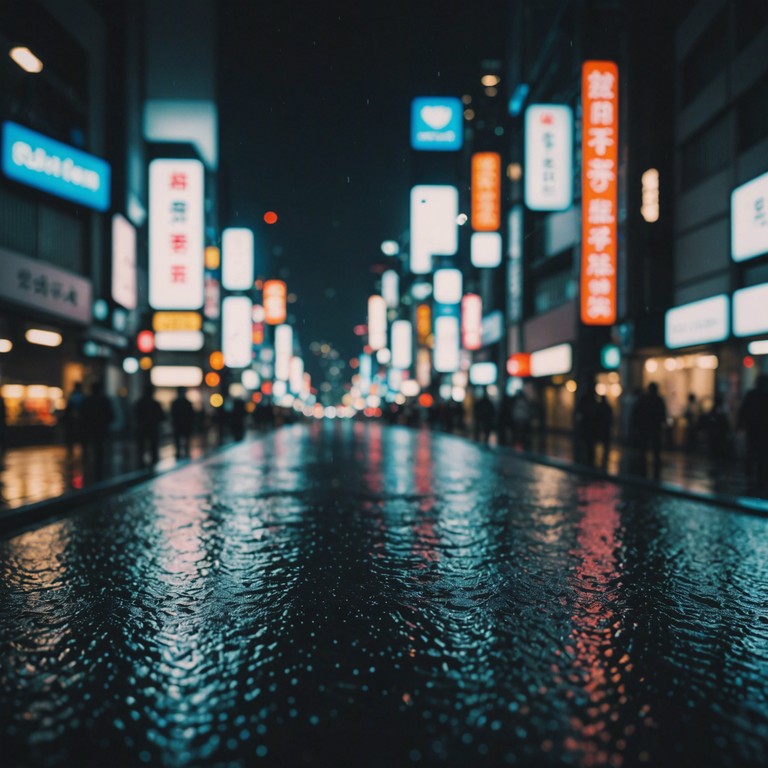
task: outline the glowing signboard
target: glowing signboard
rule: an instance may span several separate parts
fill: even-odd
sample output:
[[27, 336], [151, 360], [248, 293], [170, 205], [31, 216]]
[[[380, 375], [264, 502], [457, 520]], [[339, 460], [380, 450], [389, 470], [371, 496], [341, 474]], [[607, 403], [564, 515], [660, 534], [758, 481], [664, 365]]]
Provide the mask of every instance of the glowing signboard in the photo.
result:
[[391, 364], [393, 368], [403, 370], [407, 369], [411, 366], [413, 359], [413, 331], [411, 321], [403, 320], [397, 320], [392, 323], [391, 332], [391, 349], [392, 353]]
[[479, 350], [482, 346], [482, 330], [483, 308], [482, 298], [477, 294], [468, 293], [462, 298], [461, 307], [461, 329], [462, 347], [467, 350]]
[[733, 295], [733, 333], [740, 337], [760, 334], [768, 332], [768, 283], [757, 285], [735, 291]]
[[149, 177], [149, 303], [153, 309], [200, 309], [204, 304], [204, 170], [201, 161], [186, 159], [157, 159], [150, 162]]
[[160, 312], [155, 312], [152, 321], [153, 330], [157, 332], [182, 331], [198, 331], [202, 329], [202, 318], [200, 313], [191, 311], [179, 312], [162, 311]]
[[459, 198], [457, 188], [449, 185], [417, 185], [411, 189], [410, 208], [411, 236], [410, 255], [410, 269], [413, 274], [425, 274], [432, 271], [432, 255], [454, 255], [458, 248], [458, 226], [457, 222]]
[[565, 105], [537, 104], [528, 107], [525, 114], [525, 204], [529, 209], [539, 211], [557, 211], [569, 208], [573, 200], [573, 160], [572, 153], [573, 131], [573, 114], [571, 108]]
[[488, 152], [474, 153], [471, 162], [471, 226], [474, 231], [495, 231], [500, 228], [501, 206], [501, 158], [498, 153]]
[[287, 287], [284, 281], [278, 280], [266, 280], [263, 285], [263, 296], [264, 318], [266, 323], [270, 325], [279, 325], [285, 322], [287, 314]]
[[8, 120], [3, 125], [2, 148], [2, 166], [4, 174], [9, 178], [47, 193], [101, 211], [108, 210], [110, 202], [111, 168], [106, 161], [43, 135]]
[[731, 217], [732, 221], [731, 242], [732, 259], [737, 262], [743, 261], [763, 254], [768, 253], [768, 173], [766, 173], [733, 190], [731, 197]]
[[569, 373], [572, 367], [572, 346], [566, 343], [536, 351], [530, 354], [530, 375], [534, 377], [539, 377], [564, 374]]
[[374, 352], [387, 346], [387, 308], [384, 299], [379, 295], [371, 295], [368, 300], [368, 344]]
[[290, 362], [293, 355], [293, 330], [291, 326], [286, 324], [280, 324], [275, 329], [275, 378], [284, 381], [288, 381], [290, 374]]
[[476, 232], [472, 234], [470, 242], [470, 252], [471, 262], [474, 267], [481, 268], [494, 268], [500, 265], [502, 257], [502, 242], [501, 235], [497, 232]]
[[511, 376], [521, 378], [531, 376], [531, 355], [528, 353], [515, 353], [508, 358], [506, 366], [507, 373]]
[[251, 230], [244, 228], [228, 228], [223, 230], [222, 237], [222, 286], [228, 291], [245, 291], [253, 288], [254, 278], [254, 236]]
[[137, 304], [136, 243], [136, 229], [127, 219], [120, 214], [116, 214], [112, 220], [112, 260], [111, 291], [113, 300], [128, 310], [136, 309]]
[[400, 297], [399, 292], [399, 276], [397, 272], [393, 270], [386, 270], [382, 275], [382, 294], [388, 308], [395, 308], [398, 306]]
[[222, 350], [224, 358], [224, 365], [229, 368], [244, 368], [251, 365], [252, 357], [251, 329], [252, 321], [252, 301], [246, 297], [234, 296], [225, 298], [222, 303]]
[[439, 304], [456, 304], [460, 302], [462, 298], [463, 288], [463, 276], [460, 270], [452, 268], [438, 269], [434, 274], [433, 283], [433, 294], [435, 302]]
[[455, 316], [442, 316], [436, 318], [434, 336], [435, 340], [434, 361], [434, 367], [437, 372], [447, 373], [457, 371], [460, 365], [460, 335], [459, 318]]
[[726, 340], [729, 334], [729, 297], [722, 294], [674, 308], [668, 311], [665, 316], [665, 344], [670, 349]]
[[582, 68], [582, 110], [583, 114], [582, 143], [582, 252], [581, 275], [581, 321], [587, 325], [611, 325], [616, 321], [617, 221], [618, 132], [618, 66], [610, 61], [586, 61]]
[[497, 365], [492, 362], [479, 362], [471, 365], [469, 371], [469, 383], [476, 386], [487, 386], [495, 383], [497, 379]]
[[411, 147], [416, 150], [447, 151], [459, 150], [463, 142], [463, 106], [460, 98], [448, 97], [416, 97], [411, 104]]

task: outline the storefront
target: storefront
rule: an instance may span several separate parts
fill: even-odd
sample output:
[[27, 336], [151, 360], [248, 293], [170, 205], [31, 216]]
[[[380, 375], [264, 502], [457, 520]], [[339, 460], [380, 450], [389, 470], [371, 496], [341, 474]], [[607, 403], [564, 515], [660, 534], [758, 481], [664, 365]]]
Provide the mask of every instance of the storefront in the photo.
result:
[[82, 329], [90, 323], [92, 300], [91, 282], [87, 279], [39, 260], [28, 258], [0, 248], [0, 392], [6, 404], [9, 444], [27, 444], [57, 440], [57, 424], [65, 404], [65, 398], [76, 382], [87, 379], [89, 369], [79, 354]]

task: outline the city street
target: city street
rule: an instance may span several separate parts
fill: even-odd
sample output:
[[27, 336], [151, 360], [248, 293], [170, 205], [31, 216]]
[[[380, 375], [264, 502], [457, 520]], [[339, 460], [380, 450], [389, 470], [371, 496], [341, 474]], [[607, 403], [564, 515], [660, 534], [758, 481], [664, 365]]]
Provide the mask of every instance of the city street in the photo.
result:
[[712, 504], [592, 478], [522, 460], [514, 452], [423, 429], [327, 419], [278, 429], [159, 475], [109, 498], [85, 503], [58, 519], [0, 539], [0, 741], [3, 766], [330, 766], [711, 766], [768, 766], [768, 519]]

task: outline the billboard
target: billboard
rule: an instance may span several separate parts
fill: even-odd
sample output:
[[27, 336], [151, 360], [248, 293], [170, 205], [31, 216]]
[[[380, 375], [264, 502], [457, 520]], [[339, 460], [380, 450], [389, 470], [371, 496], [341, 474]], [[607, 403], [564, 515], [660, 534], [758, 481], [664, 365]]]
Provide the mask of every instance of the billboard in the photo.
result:
[[244, 228], [228, 228], [223, 230], [222, 237], [222, 285], [225, 290], [232, 291], [247, 291], [254, 287], [254, 236], [251, 230]]
[[413, 361], [413, 330], [411, 322], [407, 320], [397, 320], [392, 323], [391, 332], [391, 350], [392, 352], [391, 363], [392, 368], [403, 370], [409, 369]]
[[432, 255], [454, 255], [458, 248], [458, 229], [459, 199], [457, 187], [447, 185], [417, 185], [412, 188], [410, 203], [411, 240], [410, 253], [410, 269], [413, 274], [425, 274], [432, 271]]
[[204, 302], [204, 170], [201, 162], [189, 159], [157, 159], [150, 162], [149, 175], [149, 304], [154, 309], [200, 309]]
[[525, 204], [529, 209], [537, 211], [557, 211], [569, 208], [573, 201], [573, 114], [571, 108], [565, 105], [547, 104], [536, 104], [528, 107], [525, 114]]
[[724, 340], [728, 337], [730, 328], [729, 315], [729, 298], [724, 294], [682, 305], [667, 311], [665, 318], [665, 345], [671, 349]]
[[434, 353], [434, 367], [436, 371], [444, 373], [454, 372], [460, 369], [460, 336], [459, 317], [452, 315], [436, 317], [434, 336], [435, 340]]
[[617, 222], [618, 132], [618, 66], [610, 61], [585, 61], [582, 67], [582, 241], [581, 286], [581, 321], [586, 325], [601, 326], [613, 324], [616, 320]]
[[235, 296], [225, 298], [222, 303], [222, 351], [224, 358], [224, 365], [229, 368], [245, 368], [251, 365], [252, 357], [251, 330], [252, 318], [252, 301], [246, 297]]
[[60, 198], [100, 211], [108, 210], [110, 203], [111, 179], [111, 166], [102, 159], [60, 142], [10, 121], [3, 123], [2, 140], [2, 169], [8, 178]]
[[378, 295], [371, 295], [368, 300], [368, 343], [371, 349], [375, 351], [386, 347], [387, 343], [387, 310], [386, 303], [382, 296]]
[[264, 319], [267, 324], [272, 325], [279, 325], [285, 322], [287, 315], [287, 287], [285, 282], [280, 280], [266, 280], [263, 285], [263, 297]]
[[434, 274], [433, 283], [433, 293], [434, 301], [438, 304], [457, 304], [462, 300], [463, 286], [463, 276], [460, 270], [453, 268], [445, 268], [437, 270]]
[[291, 326], [286, 324], [280, 324], [275, 329], [275, 379], [286, 381], [290, 378], [290, 362], [293, 355], [293, 330]]
[[765, 173], [733, 190], [731, 197], [731, 254], [734, 261], [739, 262], [768, 253], [768, 173]]
[[478, 294], [468, 293], [462, 298], [461, 307], [461, 329], [462, 347], [467, 350], [473, 351], [478, 350], [482, 347], [482, 330], [483, 308], [482, 298]]
[[768, 333], [768, 282], [758, 285], [749, 287], [733, 292], [733, 334], [740, 337]]
[[471, 226], [474, 231], [495, 231], [500, 228], [501, 218], [501, 155], [490, 151], [472, 154], [471, 165]]
[[454, 151], [462, 148], [463, 138], [463, 106], [460, 98], [450, 97], [416, 97], [411, 104], [411, 145], [414, 150], [443, 151]]
[[470, 242], [470, 255], [472, 265], [477, 268], [493, 268], [497, 267], [501, 264], [502, 256], [502, 240], [501, 235], [497, 232], [476, 232], [472, 234]]
[[136, 266], [136, 229], [127, 219], [119, 214], [115, 214], [112, 220], [112, 260], [111, 291], [113, 300], [128, 310], [136, 309], [138, 296]]

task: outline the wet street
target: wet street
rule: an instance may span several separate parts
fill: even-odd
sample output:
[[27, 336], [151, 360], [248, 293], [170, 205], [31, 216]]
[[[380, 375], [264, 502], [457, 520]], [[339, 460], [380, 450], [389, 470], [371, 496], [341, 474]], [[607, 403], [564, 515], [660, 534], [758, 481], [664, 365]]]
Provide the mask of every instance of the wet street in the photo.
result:
[[366, 766], [639, 765], [742, 766], [768, 764], [768, 519], [578, 476], [442, 434], [374, 424], [327, 422], [287, 427], [161, 476], [120, 495], [73, 510], [70, 516], [0, 540], [0, 740], [3, 766]]

